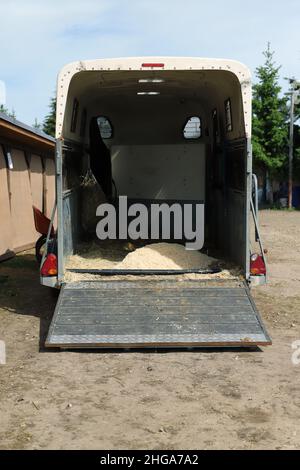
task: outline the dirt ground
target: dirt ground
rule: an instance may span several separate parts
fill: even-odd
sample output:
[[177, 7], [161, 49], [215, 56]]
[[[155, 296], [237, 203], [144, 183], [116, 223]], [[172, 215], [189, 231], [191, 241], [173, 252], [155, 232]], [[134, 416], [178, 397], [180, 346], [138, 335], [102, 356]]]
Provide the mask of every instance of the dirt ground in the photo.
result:
[[7, 365], [0, 365], [0, 449], [152, 449], [222, 449], [271, 449], [300, 449], [300, 366], [292, 363], [292, 343], [300, 338], [300, 211], [261, 211], [260, 216], [262, 233], [268, 253], [270, 272], [270, 284], [252, 289], [255, 300], [273, 340], [273, 345], [262, 349], [246, 350], [241, 349], [156, 352], [55, 352], [45, 350], [43, 345], [56, 300], [51, 291], [39, 285], [37, 267], [32, 253], [24, 253], [0, 265], [0, 340], [5, 340], [7, 351]]

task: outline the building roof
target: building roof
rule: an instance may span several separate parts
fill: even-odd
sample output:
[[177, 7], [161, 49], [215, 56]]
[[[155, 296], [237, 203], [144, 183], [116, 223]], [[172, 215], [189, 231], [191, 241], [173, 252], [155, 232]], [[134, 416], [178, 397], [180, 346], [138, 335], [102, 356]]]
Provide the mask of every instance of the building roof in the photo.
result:
[[15, 119], [10, 117], [3, 113], [0, 113], [0, 140], [2, 136], [6, 140], [10, 142], [16, 142], [25, 144], [29, 147], [33, 148], [37, 148], [40, 150], [49, 151], [53, 151], [55, 146], [55, 139], [47, 134], [40, 130], [27, 125]]

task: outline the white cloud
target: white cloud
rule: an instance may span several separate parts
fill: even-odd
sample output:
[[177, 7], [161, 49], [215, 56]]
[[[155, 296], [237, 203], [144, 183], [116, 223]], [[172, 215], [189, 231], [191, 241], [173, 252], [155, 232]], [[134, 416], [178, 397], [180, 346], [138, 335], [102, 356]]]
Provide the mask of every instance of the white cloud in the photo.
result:
[[286, 0], [283, 6], [281, 0], [253, 0], [247, 3], [239, 0], [216, 0], [209, 2], [205, 0], [154, 0], [50, 0], [0, 0], [1, 27], [0, 32], [0, 78], [6, 81], [8, 106], [15, 108], [18, 118], [32, 124], [36, 116], [41, 121], [47, 111], [49, 99], [55, 88], [56, 75], [64, 64], [77, 59], [138, 55], [171, 55], [225, 57], [241, 60], [253, 68], [263, 61], [261, 53], [270, 39], [278, 62], [283, 64], [282, 75], [294, 75], [300, 77], [300, 34], [298, 26], [300, 4], [299, 0]]
[[0, 105], [5, 105], [6, 103], [6, 88], [5, 84], [1, 79], [0, 82]]

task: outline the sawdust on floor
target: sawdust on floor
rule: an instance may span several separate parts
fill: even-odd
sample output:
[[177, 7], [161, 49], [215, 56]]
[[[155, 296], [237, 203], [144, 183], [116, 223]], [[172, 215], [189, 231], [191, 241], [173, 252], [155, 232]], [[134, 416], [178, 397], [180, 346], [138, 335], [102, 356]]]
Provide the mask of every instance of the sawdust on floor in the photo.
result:
[[[136, 249], [132, 243], [124, 242], [117, 242], [104, 245], [95, 244], [85, 244], [76, 255], [71, 256], [67, 264], [67, 269], [157, 269], [165, 270], [196, 269], [208, 269], [212, 267], [221, 267], [221, 261], [198, 251], [186, 250], [183, 245], [172, 243], [154, 243]], [[233, 269], [222, 269], [219, 273], [209, 274], [200, 274], [192, 273], [176, 276], [176, 279], [231, 279], [239, 276], [239, 271], [235, 268]], [[99, 275], [87, 273], [76, 273], [67, 271], [66, 276], [66, 282], [73, 282], [83, 280], [92, 280], [99, 279]], [[125, 275], [117, 275], [110, 277], [106, 277], [106, 279], [112, 278], [121, 280], [129, 278]], [[142, 278], [147, 280], [152, 278], [149, 274]], [[141, 276], [130, 276], [130, 279], [141, 278]], [[127, 251], [133, 251], [130, 253], [126, 255]]]

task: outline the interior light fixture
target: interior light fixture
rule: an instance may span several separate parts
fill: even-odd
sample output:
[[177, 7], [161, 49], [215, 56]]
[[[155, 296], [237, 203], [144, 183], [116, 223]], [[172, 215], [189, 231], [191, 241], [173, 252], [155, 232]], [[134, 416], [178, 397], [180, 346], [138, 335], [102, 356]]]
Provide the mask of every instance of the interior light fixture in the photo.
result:
[[137, 92], [137, 95], [160, 95], [160, 92], [156, 91], [151, 91], [153, 92]]
[[161, 83], [165, 81], [166, 80], [160, 79], [139, 79], [139, 81], [138, 79], [139, 83]]

